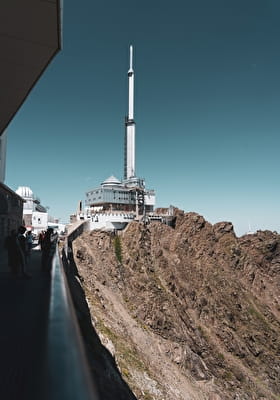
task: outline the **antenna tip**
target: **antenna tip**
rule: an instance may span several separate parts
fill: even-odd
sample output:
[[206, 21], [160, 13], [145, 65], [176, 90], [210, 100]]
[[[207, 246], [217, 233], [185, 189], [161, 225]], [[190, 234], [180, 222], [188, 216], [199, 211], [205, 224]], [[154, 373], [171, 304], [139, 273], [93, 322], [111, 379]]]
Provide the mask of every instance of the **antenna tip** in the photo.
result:
[[130, 45], [130, 67], [129, 72], [133, 72], [133, 68], [132, 66], [133, 62], [132, 58], [133, 60], [133, 47], [134, 46]]

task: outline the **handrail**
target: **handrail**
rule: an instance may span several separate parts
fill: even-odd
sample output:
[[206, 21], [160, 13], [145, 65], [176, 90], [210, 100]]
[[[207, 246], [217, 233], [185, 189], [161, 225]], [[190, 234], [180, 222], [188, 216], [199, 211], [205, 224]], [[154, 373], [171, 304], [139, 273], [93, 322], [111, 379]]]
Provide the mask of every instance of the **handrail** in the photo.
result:
[[52, 262], [51, 283], [51, 291], [49, 315], [48, 338], [48, 386], [46, 399], [51, 400], [98, 400], [99, 398], [95, 389], [92, 381], [79, 327], [73, 304], [59, 253], [57, 244]]

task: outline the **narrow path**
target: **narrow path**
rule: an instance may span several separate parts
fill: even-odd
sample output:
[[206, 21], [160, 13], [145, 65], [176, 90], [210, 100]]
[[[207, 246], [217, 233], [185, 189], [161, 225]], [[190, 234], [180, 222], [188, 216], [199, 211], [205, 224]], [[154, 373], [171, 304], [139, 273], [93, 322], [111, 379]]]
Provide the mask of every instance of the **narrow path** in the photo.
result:
[[41, 251], [35, 247], [32, 251], [28, 267], [28, 272], [33, 276], [29, 279], [18, 277], [13, 277], [6, 273], [0, 274], [0, 388], [0, 399], [7, 400], [39, 400], [43, 398], [44, 385], [43, 384], [44, 370], [46, 363], [45, 356], [47, 333], [47, 328], [48, 310], [50, 286], [50, 276], [41, 272]]

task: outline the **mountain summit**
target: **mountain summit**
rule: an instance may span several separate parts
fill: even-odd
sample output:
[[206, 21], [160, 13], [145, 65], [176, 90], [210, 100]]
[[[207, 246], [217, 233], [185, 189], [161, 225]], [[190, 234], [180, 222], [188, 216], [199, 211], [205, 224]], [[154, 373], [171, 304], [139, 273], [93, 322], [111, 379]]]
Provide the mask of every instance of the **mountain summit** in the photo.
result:
[[[280, 383], [280, 235], [269, 231], [262, 231], [237, 238], [230, 222], [222, 222], [212, 225], [197, 213], [186, 213], [176, 208], [174, 228], [157, 222], [146, 225], [134, 221], [118, 236], [99, 231], [86, 232], [73, 242], [74, 259], [77, 267], [76, 276], [86, 297], [93, 326], [103, 344], [109, 351], [124, 381], [125, 390], [116, 396], [110, 394], [107, 386], [103, 399], [188, 400], [279, 400]], [[113, 373], [108, 373], [108, 361], [103, 373], [112, 380]]]

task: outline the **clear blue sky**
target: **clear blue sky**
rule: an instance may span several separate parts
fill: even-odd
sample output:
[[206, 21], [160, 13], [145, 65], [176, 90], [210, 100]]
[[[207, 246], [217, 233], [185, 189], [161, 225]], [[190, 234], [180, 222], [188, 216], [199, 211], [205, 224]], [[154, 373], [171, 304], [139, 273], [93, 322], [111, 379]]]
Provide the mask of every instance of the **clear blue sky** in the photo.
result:
[[136, 162], [137, 176], [145, 177], [147, 186], [156, 190], [157, 206], [175, 205], [185, 210], [198, 212], [212, 223], [224, 220], [233, 221], [238, 236], [247, 231], [249, 222], [253, 230], [268, 229], [280, 231], [279, 213], [280, 83], [280, 23], [280, 0], [193, 0], [153, 1], [119, 0], [95, 1], [85, 0], [80, 4], [73, 0], [68, 0], [64, 3], [63, 22], [63, 49], [50, 65], [9, 127], [6, 183], [15, 190], [19, 186], [29, 186], [41, 199], [42, 204], [50, 207], [50, 214], [64, 221], [75, 211], [79, 200], [84, 200], [86, 191], [96, 186], [112, 174], [121, 179], [123, 174], [124, 118], [127, 112], [127, 78], [129, 45], [133, 44], [135, 50], [134, 65], [135, 73]]

